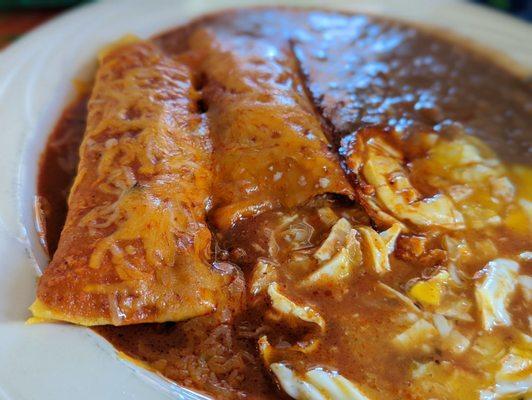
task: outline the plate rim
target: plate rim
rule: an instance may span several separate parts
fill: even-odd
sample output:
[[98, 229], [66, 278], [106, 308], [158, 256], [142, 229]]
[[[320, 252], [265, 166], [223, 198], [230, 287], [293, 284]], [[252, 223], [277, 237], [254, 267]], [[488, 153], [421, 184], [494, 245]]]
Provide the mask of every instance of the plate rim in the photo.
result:
[[[89, 21], [100, 13], [110, 13], [125, 7], [141, 10], [145, 9], [142, 0], [132, 0], [120, 4], [110, 1], [86, 4], [62, 14], [33, 30], [0, 52], [0, 104], [7, 105], [9, 116], [0, 106], [0, 125], [4, 128], [0, 133], [3, 145], [0, 149], [0, 181], [7, 189], [6, 193], [0, 194], [0, 254], [10, 259], [16, 259], [21, 268], [32, 269], [43, 263], [43, 255], [38, 253], [31, 230], [32, 220], [27, 201], [35, 190], [35, 165], [30, 165], [40, 153], [51, 126], [57, 121], [58, 111], [73, 94], [70, 83], [57, 86], [52, 83], [40, 85], [38, 68], [41, 62], [39, 55], [51, 56], [46, 50], [46, 40], [50, 38], [61, 39], [61, 34], [73, 29], [78, 22]], [[4, 316], [5, 309], [0, 308], [0, 339], [6, 334], [15, 343], [17, 333], [27, 337], [28, 329], [36, 329], [49, 338], [59, 334], [75, 346], [87, 346], [80, 353], [92, 347], [100, 347], [102, 360], [106, 361], [105, 368], [117, 370], [122, 363], [115, 350], [96, 334], [69, 326], [53, 326], [29, 328], [22, 321]], [[124, 375], [124, 387], [136, 387], [142, 393], [154, 393], [155, 398], [174, 398], [193, 399], [187, 390], [178, 389], [131, 363], [126, 363], [133, 373]], [[526, 39], [532, 31], [531, 26], [517, 19], [477, 5], [454, 0], [440, 0], [438, 7], [456, 7], [455, 13], [472, 13], [497, 21], [512, 35]], [[188, 15], [197, 15], [237, 6], [276, 5], [287, 2], [262, 0], [230, 0], [223, 3], [213, 0], [198, 2], [194, 5], [192, 0], [186, 0], [178, 3]], [[383, 7], [389, 7], [392, 2], [399, 4], [420, 4], [422, 0], [383, 0], [378, 3], [367, 0], [332, 0], [327, 5], [328, 9], [358, 8], [362, 12], [382, 15]], [[13, 392], [13, 385], [7, 385], [0, 373], [0, 398], [24, 399], [40, 393], [38, 387]], [[503, 65], [511, 69], [519, 64], [521, 72], [529, 73], [532, 69], [532, 60], [526, 62], [526, 66], [514, 60], [520, 54], [504, 55]], [[446, 36], [454, 34], [452, 28], [428, 26], [419, 21], [423, 28]], [[290, 5], [315, 6], [319, 4], [319, 0], [289, 0]], [[27, 98], [50, 87], [57, 92], [49, 99], [41, 93], [36, 101]], [[485, 47], [489, 58], [493, 52], [491, 44], [480, 44], [478, 39], [470, 39], [478, 51]], [[0, 345], [0, 372], [7, 367], [3, 362], [6, 349]], [[76, 65], [76, 73], [91, 68], [81, 62]], [[131, 399], [131, 393], [126, 391], [114, 399]], [[62, 397], [48, 397], [59, 400], [68, 399], [69, 393], [56, 392]], [[158, 0], [150, 3], [169, 7], [170, 1]], [[469, 36], [460, 31], [455, 39], [461, 42]], [[412, 23], [408, 16], [399, 14], [394, 17]], [[500, 55], [505, 53], [503, 49], [498, 49], [494, 61], [498, 62]], [[0, 273], [14, 271], [5, 266], [0, 265]], [[68, 43], [61, 51], [74, 51]], [[24, 288], [32, 287], [27, 275]], [[20, 133], [20, 137], [8, 137], [10, 132]], [[75, 37], [82, 37], [84, 32], [74, 32]], [[532, 59], [532, 45], [527, 45], [529, 53]], [[21, 376], [18, 381], [21, 385], [26, 381]], [[93, 398], [95, 394], [89, 393], [85, 399]], [[48, 359], [48, 365], [56, 365]], [[0, 281], [0, 292], [4, 283]], [[153, 30], [160, 32], [167, 28]], [[26, 292], [22, 298], [26, 301]], [[36, 115], [30, 113], [37, 110]]]

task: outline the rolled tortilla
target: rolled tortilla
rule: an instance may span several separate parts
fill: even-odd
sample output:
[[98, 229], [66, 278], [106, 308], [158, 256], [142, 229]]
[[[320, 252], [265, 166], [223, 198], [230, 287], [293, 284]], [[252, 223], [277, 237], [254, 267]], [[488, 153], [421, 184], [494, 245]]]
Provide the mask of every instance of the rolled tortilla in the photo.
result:
[[211, 234], [205, 223], [205, 212], [210, 194], [212, 149], [201, 115], [197, 109], [197, 92], [193, 89], [191, 71], [183, 64], [166, 56], [151, 43], [138, 41], [108, 49], [102, 55], [90, 103], [86, 131], [80, 150], [80, 165], [68, 200], [69, 210], [57, 251], [38, 283], [37, 299], [30, 308], [35, 317], [67, 321], [83, 325], [120, 325], [148, 322], [176, 321], [209, 313], [216, 307], [215, 297], [225, 278], [209, 265]]
[[333, 152], [310, 102], [305, 95], [303, 86], [297, 72], [296, 62], [288, 46], [278, 46], [256, 37], [234, 36], [229, 33], [199, 30], [191, 37], [190, 44], [193, 49], [204, 54], [203, 68], [207, 83], [203, 90], [214, 148], [213, 212], [210, 216], [215, 226], [225, 231], [241, 218], [255, 215], [263, 211], [279, 207], [291, 207], [299, 205], [320, 194], [331, 193], [353, 196], [353, 191], [346, 179], [336, 156]]

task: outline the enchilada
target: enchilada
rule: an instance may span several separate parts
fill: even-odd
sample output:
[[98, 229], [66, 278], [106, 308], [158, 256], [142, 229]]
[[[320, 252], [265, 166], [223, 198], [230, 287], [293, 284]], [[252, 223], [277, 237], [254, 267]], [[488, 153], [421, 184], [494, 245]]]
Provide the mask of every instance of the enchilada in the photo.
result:
[[122, 325], [131, 323], [173, 321], [205, 314], [215, 309], [215, 291], [224, 278], [209, 265], [211, 234], [205, 223], [205, 213], [208, 202], [210, 186], [211, 144], [195, 101], [197, 94], [192, 83], [192, 73], [185, 65], [166, 56], [151, 43], [135, 41], [113, 47], [101, 53], [100, 66], [88, 107], [89, 112], [85, 135], [80, 148], [80, 163], [68, 202], [68, 215], [55, 256], [39, 281], [36, 302], [30, 307], [35, 317], [62, 320], [85, 325]]
[[213, 223], [222, 230], [226, 230], [240, 219], [280, 207], [292, 207], [302, 204], [317, 195], [332, 193], [353, 197], [353, 190], [347, 181], [311, 103], [306, 97], [297, 69], [297, 64], [289, 46], [278, 47], [264, 40], [235, 36], [223, 31], [215, 33], [200, 29], [190, 38], [191, 48], [203, 54], [202, 68], [207, 83], [203, 90], [214, 146]]

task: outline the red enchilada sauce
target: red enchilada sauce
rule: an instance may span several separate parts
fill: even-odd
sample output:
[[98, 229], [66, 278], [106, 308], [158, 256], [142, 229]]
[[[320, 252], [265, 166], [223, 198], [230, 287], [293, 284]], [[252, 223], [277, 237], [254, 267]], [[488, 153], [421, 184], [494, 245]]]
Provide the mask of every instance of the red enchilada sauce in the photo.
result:
[[[270, 362], [289, 360], [294, 369], [305, 370], [307, 363], [334, 368], [347, 378], [363, 385], [369, 398], [421, 399], [428, 395], [411, 377], [412, 361], [429, 366], [452, 365], [464, 371], [462, 397], [468, 399], [480, 384], [476, 369], [490, 368], [439, 346], [407, 355], [392, 349], [390, 344], [397, 334], [390, 324], [399, 314], [412, 319], [392, 290], [404, 292], [421, 277], [433, 276], [437, 268], [449, 261], [449, 251], [440, 235], [418, 235], [415, 229], [397, 239], [394, 256], [390, 256], [391, 272], [381, 276], [364, 272], [336, 287], [305, 288], [300, 285], [316, 265], [314, 254], [341, 216], [352, 226], [379, 226], [357, 202], [338, 196], [319, 196], [307, 204], [291, 209], [276, 209], [238, 223], [226, 232], [215, 232], [214, 257], [216, 263], [232, 262], [240, 267], [249, 287], [258, 261], [268, 259], [277, 266], [277, 278], [285, 294], [298, 303], [313, 304], [328, 325], [324, 333], [312, 323], [289, 325], [268, 317], [269, 299], [264, 295], [249, 295], [250, 288], [236, 282], [230, 289], [236, 297], [247, 292], [245, 305], [230, 306], [214, 314], [183, 322], [119, 327], [104, 326], [95, 329], [120, 350], [144, 362], [176, 382], [220, 398], [277, 398], [285, 396], [264, 366], [257, 347], [257, 340], [264, 336], [276, 348], [288, 348], [295, 343], [304, 348], [318, 336], [319, 343], [311, 355], [274, 355]], [[412, 161], [419, 150], [418, 135], [431, 132], [451, 140], [462, 135], [478, 137], [494, 149], [501, 160], [523, 164], [530, 163], [532, 110], [532, 92], [530, 86], [484, 58], [460, 46], [409, 26], [380, 18], [318, 11], [294, 11], [278, 9], [229, 11], [207, 17], [153, 39], [169, 54], [186, 52], [189, 37], [199, 28], [224, 36], [262, 39], [274, 47], [289, 46], [306, 87], [306, 95], [312, 100], [332, 143], [345, 160], [353, 186], [360, 185], [364, 173], [357, 173], [350, 160], [360, 129], [377, 126], [394, 135], [396, 141], [407, 143], [404, 150]], [[83, 134], [87, 100], [83, 97], [67, 108], [51, 136], [41, 161], [37, 193], [45, 199], [47, 239], [50, 252], [55, 251], [66, 211], [66, 199], [77, 163], [77, 150]], [[530, 237], [502, 227], [454, 235], [452, 239], [473, 242], [476, 260], [469, 259], [464, 267], [471, 278], [494, 257], [513, 257], [530, 245]], [[525, 295], [519, 291], [509, 305], [515, 328], [530, 334]], [[464, 332], [483, 330], [479, 320], [465, 318], [454, 322]], [[520, 274], [531, 275], [530, 261], [523, 261]], [[469, 299], [474, 298], [472, 281], [464, 291]], [[502, 328], [501, 334], [512, 342], [515, 334]], [[432, 195], [433, 188], [429, 185], [421, 189], [422, 195]]]

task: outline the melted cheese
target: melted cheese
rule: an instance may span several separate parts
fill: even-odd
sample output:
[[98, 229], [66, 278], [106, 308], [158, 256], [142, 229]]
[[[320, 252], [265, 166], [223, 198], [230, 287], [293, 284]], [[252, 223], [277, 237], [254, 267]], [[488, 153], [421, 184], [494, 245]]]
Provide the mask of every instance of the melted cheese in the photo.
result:
[[255, 215], [265, 210], [281, 206], [288, 207], [296, 206], [317, 195], [327, 193], [337, 193], [351, 196], [353, 192], [344, 175], [337, 158], [333, 153], [310, 103], [304, 94], [302, 84], [296, 71], [295, 61], [289, 52], [255, 38], [217, 36], [200, 29], [191, 40], [192, 48], [206, 52], [203, 68], [206, 72], [208, 84], [204, 90], [213, 137], [215, 165], [213, 222], [222, 230], [227, 229], [240, 218]]
[[85, 325], [113, 324], [118, 325], [145, 322], [175, 321], [208, 313], [216, 307], [215, 294], [224, 279], [208, 265], [211, 236], [205, 222], [205, 209], [210, 193], [211, 146], [195, 104], [197, 95], [192, 86], [191, 73], [184, 65], [163, 55], [154, 45], [138, 41], [110, 47], [100, 55], [101, 64], [90, 101], [86, 132], [80, 150], [80, 162], [77, 175], [69, 199], [69, 211], [57, 252], [39, 283], [37, 299], [31, 309], [35, 317], [63, 320]]

